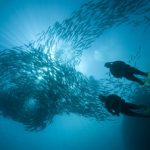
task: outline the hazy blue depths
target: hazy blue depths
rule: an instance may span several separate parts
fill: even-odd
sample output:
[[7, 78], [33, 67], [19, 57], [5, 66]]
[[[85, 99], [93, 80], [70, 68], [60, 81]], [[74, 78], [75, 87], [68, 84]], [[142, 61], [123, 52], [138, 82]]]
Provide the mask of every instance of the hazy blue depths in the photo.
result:
[[[98, 96], [99, 93], [109, 94], [110, 93], [116, 93], [129, 101], [136, 101], [136, 95], [144, 92], [149, 94], [149, 87], [142, 88], [135, 84], [121, 80], [117, 80], [108, 75], [107, 72], [103, 66], [104, 62], [119, 59], [126, 61], [135, 66], [136, 65], [143, 70], [150, 70], [149, 61], [150, 52], [149, 49], [149, 43], [150, 5], [148, 0], [143, 1], [141, 0], [134, 1], [116, 0], [110, 2], [106, 0], [96, 1], [80, 1], [80, 3], [60, 0], [56, 1], [35, 1], [0, 1], [1, 5], [0, 44], [1, 48], [0, 55], [0, 85], [1, 89], [0, 94], [1, 128], [0, 145], [2, 145], [2, 149], [34, 149], [45, 150], [50, 149], [63, 150], [72, 149], [76, 150], [85, 149], [95, 149], [93, 150], [104, 149], [125, 150], [131, 144], [127, 143], [121, 128], [126, 124], [121, 120], [124, 118], [114, 118], [111, 122], [111, 118], [99, 101]], [[42, 130], [39, 132], [33, 132], [24, 131], [23, 124], [27, 130], [34, 131]], [[7, 120], [3, 118], [9, 118], [12, 120]], [[16, 138], [13, 138], [15, 134]]]

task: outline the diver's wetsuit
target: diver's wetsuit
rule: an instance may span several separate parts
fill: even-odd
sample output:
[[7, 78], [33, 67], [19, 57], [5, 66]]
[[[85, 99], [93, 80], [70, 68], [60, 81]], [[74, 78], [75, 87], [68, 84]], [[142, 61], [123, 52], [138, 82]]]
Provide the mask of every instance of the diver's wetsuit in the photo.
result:
[[137, 69], [129, 65], [122, 61], [113, 61], [115, 62], [111, 62], [105, 63], [105, 67], [109, 68], [110, 70], [110, 71], [114, 77], [119, 78], [125, 77], [126, 79], [139, 83], [140, 85], [144, 85], [144, 82], [140, 79], [133, 75], [138, 75], [145, 76], [145, 78], [148, 74]]
[[120, 99], [122, 98], [116, 95], [112, 94], [113, 95], [110, 95], [106, 97], [105, 96], [105, 100], [103, 100], [105, 104], [106, 109], [112, 114], [114, 115], [118, 115], [119, 117], [119, 113], [125, 114], [126, 115], [135, 117], [150, 118], [150, 115], [146, 115], [134, 112], [133, 110], [144, 109], [148, 108], [147, 107], [142, 105], [138, 105], [126, 102], [124, 101], [126, 100]]

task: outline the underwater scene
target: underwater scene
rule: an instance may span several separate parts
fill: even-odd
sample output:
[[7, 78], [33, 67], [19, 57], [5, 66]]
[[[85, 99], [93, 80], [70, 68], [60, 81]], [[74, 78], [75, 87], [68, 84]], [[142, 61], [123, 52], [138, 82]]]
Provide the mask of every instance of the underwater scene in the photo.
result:
[[0, 150], [106, 150], [150, 150], [150, 50], [150, 0], [47, 0], [0, 0]]

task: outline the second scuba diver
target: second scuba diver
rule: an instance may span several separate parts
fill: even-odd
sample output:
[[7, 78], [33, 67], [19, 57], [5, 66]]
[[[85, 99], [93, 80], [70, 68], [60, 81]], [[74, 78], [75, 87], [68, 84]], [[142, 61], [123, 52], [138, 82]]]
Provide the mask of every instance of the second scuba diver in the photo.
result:
[[135, 110], [140, 110], [142, 109], [146, 112], [148, 109], [149, 108], [143, 105], [137, 105], [132, 103], [124, 102], [126, 101], [117, 95], [113, 94], [111, 95], [106, 96], [102, 95], [99, 95], [99, 99], [103, 102], [106, 109], [113, 115], [115, 115], [119, 116], [120, 114], [121, 113], [128, 116], [137, 117], [146, 118], [150, 118], [150, 115], [143, 114], [135, 112]]

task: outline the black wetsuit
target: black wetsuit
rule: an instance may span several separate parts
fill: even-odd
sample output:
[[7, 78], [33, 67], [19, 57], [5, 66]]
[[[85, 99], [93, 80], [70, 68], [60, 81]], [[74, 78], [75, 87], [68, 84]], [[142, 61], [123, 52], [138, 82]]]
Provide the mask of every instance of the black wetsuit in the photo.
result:
[[136, 75], [147, 76], [147, 73], [141, 71], [129, 65], [122, 61], [113, 61], [115, 62], [110, 62], [110, 68], [109, 66], [110, 71], [114, 77], [119, 78], [125, 77], [126, 79], [139, 83], [140, 85], [144, 85], [144, 82], [140, 79], [133, 75]]
[[122, 114], [135, 117], [150, 118], [150, 115], [146, 115], [135, 112], [132, 110], [145, 109], [148, 107], [142, 105], [138, 105], [126, 102], [124, 101], [126, 100], [120, 99], [122, 98], [116, 95], [110, 95], [106, 97], [105, 100], [105, 106], [108, 111], [112, 114], [114, 115], [118, 115], [118, 117], [121, 112]]

